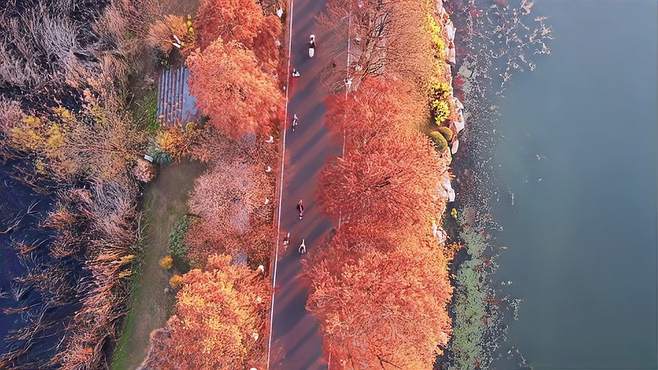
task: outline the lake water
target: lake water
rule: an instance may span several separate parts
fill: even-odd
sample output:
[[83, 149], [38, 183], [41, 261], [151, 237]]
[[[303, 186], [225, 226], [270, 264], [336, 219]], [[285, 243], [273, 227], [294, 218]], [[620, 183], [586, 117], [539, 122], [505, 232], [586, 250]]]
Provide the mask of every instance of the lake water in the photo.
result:
[[509, 335], [533, 369], [657, 369], [657, 143], [656, 88], [657, 2], [653, 0], [536, 0], [535, 14], [547, 15], [554, 31], [551, 56], [539, 59], [537, 71], [515, 76], [501, 104], [502, 118], [497, 128], [500, 139], [495, 151], [495, 173], [500, 199], [492, 204], [497, 221], [505, 228], [497, 236], [498, 243], [510, 248], [502, 254], [496, 280], [514, 282], [505, 291], [524, 299], [520, 309], [520, 319], [511, 323]]

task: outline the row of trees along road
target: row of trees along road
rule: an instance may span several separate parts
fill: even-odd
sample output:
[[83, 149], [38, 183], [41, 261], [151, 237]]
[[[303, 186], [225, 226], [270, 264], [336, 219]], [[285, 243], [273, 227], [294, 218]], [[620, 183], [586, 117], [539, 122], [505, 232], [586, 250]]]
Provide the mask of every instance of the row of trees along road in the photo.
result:
[[[332, 239], [305, 267], [313, 288], [306, 307], [320, 318], [326, 349], [332, 357], [332, 369], [348, 368], [353, 369], [376, 368], [429, 369], [448, 341], [452, 323], [446, 311], [452, 292], [448, 277], [448, 255], [431, 234], [432, 220], [443, 213], [446, 202], [437, 195], [440, 177], [447, 169], [448, 161], [445, 153], [439, 153], [419, 130], [429, 119], [425, 89], [434, 64], [444, 63], [434, 59], [425, 25], [415, 20], [432, 16], [429, 4], [422, 0], [402, 1], [362, 1], [360, 7], [353, 3], [354, 30], [360, 40], [352, 52], [361, 68], [354, 70], [358, 89], [348, 95], [340, 94], [328, 98], [327, 123], [332, 130], [346, 135], [345, 155], [327, 165], [321, 176], [320, 197], [326, 212], [335, 218], [341, 217], [341, 226]], [[325, 22], [330, 23], [345, 12], [347, 0], [330, 0]], [[407, 50], [411, 46], [426, 45], [425, 49]], [[409, 14], [419, 12], [422, 16], [409, 19]]]
[[[190, 259], [197, 267], [183, 275], [174, 314], [165, 327], [152, 334], [150, 351], [144, 364], [149, 368], [168, 369], [232, 369], [265, 368], [266, 322], [271, 292], [269, 281], [255, 266], [267, 263], [274, 238], [271, 225], [272, 203], [263, 203], [266, 198], [273, 199], [273, 177], [262, 170], [273, 162], [274, 149], [264, 147], [263, 139], [255, 136], [273, 132], [283, 101], [276, 74], [280, 52], [279, 43], [282, 27], [278, 17], [265, 14], [262, 7], [254, 0], [201, 0], [194, 25], [198, 33], [195, 42], [198, 48], [189, 52], [186, 62], [190, 70], [190, 88], [202, 113], [209, 118], [209, 127], [189, 145], [189, 154], [208, 163], [209, 170], [197, 180], [189, 202], [190, 210], [195, 216], [186, 236]], [[247, 258], [247, 265], [232, 264], [233, 258], [244, 253]]]

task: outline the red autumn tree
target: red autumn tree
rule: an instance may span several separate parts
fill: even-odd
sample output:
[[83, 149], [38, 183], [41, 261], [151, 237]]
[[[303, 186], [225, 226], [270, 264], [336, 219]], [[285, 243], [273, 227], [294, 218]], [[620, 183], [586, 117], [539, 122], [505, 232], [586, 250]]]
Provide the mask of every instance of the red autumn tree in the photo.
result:
[[263, 22], [264, 16], [262, 8], [253, 0], [202, 0], [199, 5], [195, 22], [196, 28], [198, 32], [199, 43], [202, 49], [207, 47], [217, 39], [220, 38], [226, 42], [235, 41], [240, 43], [249, 48], [253, 45], [253, 41], [261, 28]]
[[[389, 252], [382, 252], [379, 245], [373, 245], [357, 257], [345, 258], [344, 243], [330, 243], [328, 255], [309, 269], [308, 274], [312, 281], [312, 287], [306, 308], [320, 319], [325, 341], [325, 348], [332, 356], [332, 368], [349, 369], [379, 368], [386, 369], [426, 369], [431, 368], [436, 356], [447, 343], [450, 331], [450, 319], [446, 311], [451, 294], [446, 261], [439, 248], [408, 239]], [[364, 240], [362, 244], [367, 248], [368, 241]]]
[[226, 370], [256, 368], [264, 367], [266, 345], [264, 329], [266, 325], [270, 291], [267, 280], [261, 275], [245, 266], [232, 264], [230, 256], [215, 256], [209, 258], [205, 270], [194, 269], [183, 276], [183, 285], [178, 293], [174, 316], [169, 319], [163, 333], [156, 336], [146, 362], [148, 368], [185, 370], [190, 369], [217, 369]]
[[257, 58], [268, 71], [276, 67], [279, 60], [280, 47], [279, 41], [282, 31], [282, 25], [280, 19], [275, 16], [268, 16], [264, 18], [259, 31], [253, 41], [252, 47]]
[[225, 42], [235, 41], [241, 44], [246, 48], [253, 50], [259, 62], [269, 70], [277, 66], [279, 49], [276, 42], [280, 38], [282, 29], [281, 20], [273, 15], [265, 16], [262, 7], [255, 0], [201, 0], [195, 22], [199, 35], [199, 44], [203, 50], [220, 37]]
[[274, 76], [263, 72], [257, 63], [254, 53], [235, 42], [224, 43], [221, 39], [217, 39], [201, 52], [197, 50], [187, 60], [191, 74], [190, 81], [190, 91], [197, 99], [197, 104], [203, 113], [209, 116], [211, 124], [227, 134], [236, 138], [248, 133], [259, 132], [265, 132], [268, 126], [276, 116], [282, 102], [282, 96], [276, 84]]
[[441, 166], [439, 158], [426, 137], [418, 133], [407, 137], [385, 136], [359, 150], [347, 151], [344, 157], [338, 158], [324, 169], [321, 175], [320, 198], [327, 213], [336, 217], [342, 212], [343, 221], [347, 224], [359, 224], [369, 228], [374, 233], [401, 229], [416, 224], [421, 229], [429, 224], [431, 217], [439, 213], [442, 200], [437, 195]]
[[426, 123], [427, 115], [422, 96], [419, 96], [412, 86], [400, 80], [377, 78], [365, 80], [356, 92], [348, 95], [338, 94], [330, 96], [327, 100], [327, 120], [329, 127], [338, 132], [344, 130], [347, 138], [347, 150], [361, 148], [366, 145], [372, 140], [383, 135], [401, 135], [408, 136], [417, 128]]

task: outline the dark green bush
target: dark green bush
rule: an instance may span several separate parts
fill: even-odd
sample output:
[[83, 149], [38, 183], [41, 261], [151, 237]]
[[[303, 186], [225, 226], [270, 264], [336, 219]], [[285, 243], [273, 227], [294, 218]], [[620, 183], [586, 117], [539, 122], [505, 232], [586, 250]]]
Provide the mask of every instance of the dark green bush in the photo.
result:
[[149, 153], [153, 158], [153, 161], [155, 164], [162, 165], [162, 166], [167, 165], [173, 162], [173, 158], [170, 154], [160, 150], [155, 150]]
[[169, 250], [177, 266], [186, 266], [189, 264], [187, 259], [188, 247], [185, 242], [185, 237], [190, 224], [190, 216], [184, 215], [178, 220], [169, 236]]
[[157, 117], [157, 91], [154, 89], [146, 91], [134, 108], [135, 120], [140, 123], [145, 130], [151, 135], [155, 135], [161, 127], [160, 123]]
[[439, 127], [438, 130], [444, 137], [448, 142], [452, 141], [454, 135], [452, 131], [449, 127], [441, 126], [443, 127]]
[[432, 131], [429, 135], [438, 151], [441, 152], [445, 151], [448, 147], [448, 143], [446, 139], [441, 132], [437, 131]]

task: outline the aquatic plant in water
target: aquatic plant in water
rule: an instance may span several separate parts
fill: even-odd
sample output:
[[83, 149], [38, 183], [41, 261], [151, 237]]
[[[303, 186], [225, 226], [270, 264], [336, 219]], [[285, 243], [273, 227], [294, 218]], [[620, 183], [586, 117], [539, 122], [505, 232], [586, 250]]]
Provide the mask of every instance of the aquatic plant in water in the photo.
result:
[[[497, 140], [495, 125], [499, 117], [498, 109], [493, 103], [497, 96], [502, 96], [507, 83], [514, 72], [536, 69], [534, 57], [551, 53], [547, 44], [551, 37], [550, 27], [545, 24], [545, 17], [531, 16], [532, 2], [528, 0], [511, 0], [502, 5], [493, 5], [489, 0], [466, 0], [445, 3], [458, 30], [455, 43], [464, 56], [456, 64], [455, 93], [464, 103], [468, 124], [459, 141], [467, 149], [460, 152], [455, 172], [460, 179], [461, 204], [465, 207], [463, 214], [467, 213], [467, 208], [480, 210], [466, 222], [460, 218], [461, 229], [459, 235], [468, 253], [468, 259], [459, 265], [455, 277], [454, 321], [453, 336], [447, 357], [450, 369], [484, 369], [490, 367], [497, 348], [505, 338], [505, 326], [502, 320], [502, 311], [511, 309], [517, 317], [519, 300], [506, 296], [498, 300], [489, 278], [496, 266], [493, 258], [495, 253], [487, 246], [487, 240], [481, 232], [497, 227], [491, 217], [489, 203], [495, 195], [491, 154]], [[522, 366], [525, 362], [520, 354], [516, 352]]]
[[455, 316], [454, 320], [453, 339], [450, 346], [452, 357], [451, 369], [456, 370], [482, 368], [489, 362], [488, 355], [484, 350], [483, 341], [488, 330], [487, 324], [490, 313], [487, 300], [488, 290], [487, 286], [488, 280], [488, 274], [484, 267], [484, 254], [487, 249], [487, 242], [482, 233], [459, 218], [461, 229], [459, 236], [470, 258], [461, 264], [456, 274], [453, 312]]

